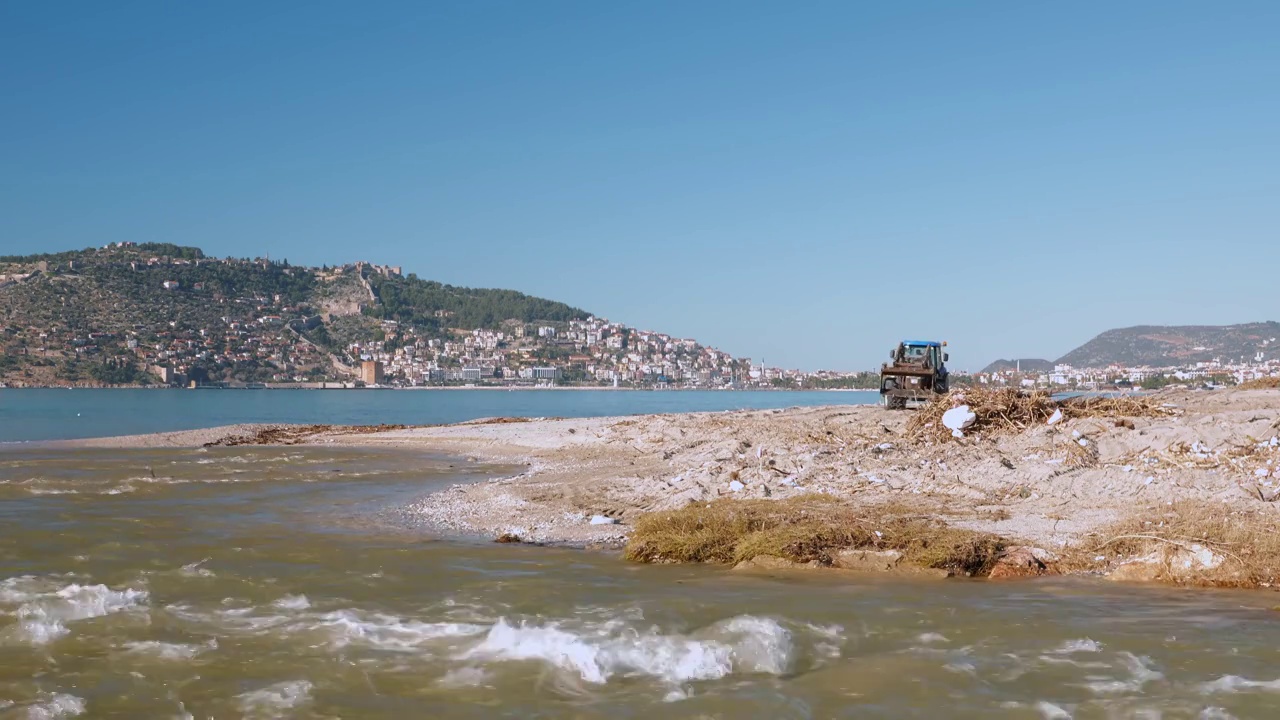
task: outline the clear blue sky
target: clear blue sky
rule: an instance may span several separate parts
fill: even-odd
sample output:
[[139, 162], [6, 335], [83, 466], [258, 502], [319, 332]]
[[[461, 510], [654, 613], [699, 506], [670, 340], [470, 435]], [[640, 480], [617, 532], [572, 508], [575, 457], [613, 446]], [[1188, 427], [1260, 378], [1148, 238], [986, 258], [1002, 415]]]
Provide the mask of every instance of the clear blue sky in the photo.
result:
[[621, 322], [694, 338], [774, 366], [871, 368], [901, 336], [949, 339], [955, 367], [976, 369], [997, 356], [1059, 356], [1106, 328], [1135, 324], [1228, 323], [1280, 318], [1280, 2], [1111, 2], [522, 2], [4, 3], [0, 5], [0, 254], [59, 250], [122, 240], [190, 243], [216, 255], [261, 255], [318, 265], [366, 258], [454, 284], [511, 288], [566, 301]]

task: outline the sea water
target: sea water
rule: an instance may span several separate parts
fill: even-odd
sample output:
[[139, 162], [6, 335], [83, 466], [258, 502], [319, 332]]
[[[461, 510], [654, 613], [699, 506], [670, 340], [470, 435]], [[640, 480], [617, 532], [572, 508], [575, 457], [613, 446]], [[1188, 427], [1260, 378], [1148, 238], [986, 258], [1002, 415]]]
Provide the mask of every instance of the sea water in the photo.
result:
[[149, 433], [247, 423], [442, 424], [496, 416], [541, 417], [594, 417], [637, 414], [782, 408], [796, 406], [877, 403], [878, 392], [523, 390], [178, 390], [114, 389], [0, 389], [0, 443]]
[[436, 488], [511, 471], [408, 450], [308, 447], [115, 450], [53, 449], [27, 445], [0, 449], [0, 717], [7, 718], [735, 718], [1269, 718], [1280, 705], [1280, 625], [1272, 594], [1139, 588], [1098, 581], [907, 581], [820, 571], [777, 575], [742, 574], [718, 567], [634, 565], [611, 553], [459, 541], [435, 537], [399, 509]]

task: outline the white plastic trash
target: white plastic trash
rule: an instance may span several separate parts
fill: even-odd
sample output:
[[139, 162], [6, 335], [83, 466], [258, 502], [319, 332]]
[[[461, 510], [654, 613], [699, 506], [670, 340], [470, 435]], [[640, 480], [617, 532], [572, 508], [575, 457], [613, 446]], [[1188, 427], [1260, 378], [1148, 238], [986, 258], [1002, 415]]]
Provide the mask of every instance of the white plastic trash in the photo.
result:
[[964, 437], [964, 429], [970, 426], [979, 417], [970, 410], [968, 405], [960, 405], [962, 406], [952, 408], [942, 414], [942, 426], [951, 431], [951, 437]]
[[729, 489], [733, 492], [739, 492], [745, 489], [745, 485], [741, 482], [737, 480], [734, 480], [729, 483]]
[[1051, 426], [1060, 423], [1064, 419], [1064, 415], [1060, 409], [1057, 409], [1053, 414], [1047, 421], [1047, 425]]
[[607, 525], [618, 524], [616, 519], [601, 515], [593, 515], [589, 521], [591, 525]]

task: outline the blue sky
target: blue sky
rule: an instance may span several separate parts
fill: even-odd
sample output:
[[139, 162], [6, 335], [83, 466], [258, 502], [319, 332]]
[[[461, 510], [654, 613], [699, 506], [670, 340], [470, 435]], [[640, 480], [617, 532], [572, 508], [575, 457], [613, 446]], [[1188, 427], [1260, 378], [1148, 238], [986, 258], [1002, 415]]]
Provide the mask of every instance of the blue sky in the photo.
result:
[[956, 367], [976, 369], [998, 356], [1060, 356], [1104, 329], [1135, 324], [1216, 324], [1280, 318], [1280, 42], [1280, 4], [1179, 2], [986, 3], [708, 2], [515, 2], [403, 3], [5, 3], [0, 6], [0, 254], [67, 249], [124, 240], [195, 244], [216, 255], [269, 255], [311, 265], [367, 258], [453, 284], [512, 288], [562, 300], [621, 322], [691, 337], [775, 366], [871, 368], [900, 337], [946, 338]]

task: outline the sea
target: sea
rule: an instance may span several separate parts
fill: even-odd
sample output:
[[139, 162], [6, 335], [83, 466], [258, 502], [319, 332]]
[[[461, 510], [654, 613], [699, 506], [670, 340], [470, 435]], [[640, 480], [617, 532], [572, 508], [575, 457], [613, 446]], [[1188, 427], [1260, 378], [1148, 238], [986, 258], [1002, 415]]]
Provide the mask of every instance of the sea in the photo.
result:
[[430, 390], [383, 390], [77, 389], [0, 389], [0, 443], [127, 435], [211, 427], [241, 423], [446, 424], [488, 417], [594, 417], [642, 414], [785, 408], [799, 406], [866, 404], [879, 402], [877, 391], [732, 391], [660, 390], [648, 391], [543, 389], [535, 390], [470, 389]]
[[[433, 534], [402, 509], [428, 492], [510, 474], [512, 469], [407, 448], [281, 447], [99, 449], [50, 446], [35, 440], [249, 421], [348, 422], [442, 422], [469, 416], [597, 414], [806, 404], [806, 398], [771, 392], [718, 400], [681, 393], [538, 392], [511, 396], [490, 392], [80, 391], [0, 391], [7, 445], [0, 447], [0, 718], [523, 718], [623, 719], [1028, 718], [1270, 718], [1280, 716], [1280, 618], [1273, 593], [1137, 587], [1081, 578], [1016, 582], [913, 580], [828, 572], [745, 574], [719, 567], [636, 565], [613, 552], [491, 543]], [[819, 394], [808, 405], [853, 400], [855, 395]], [[20, 436], [11, 423], [31, 424]]]

